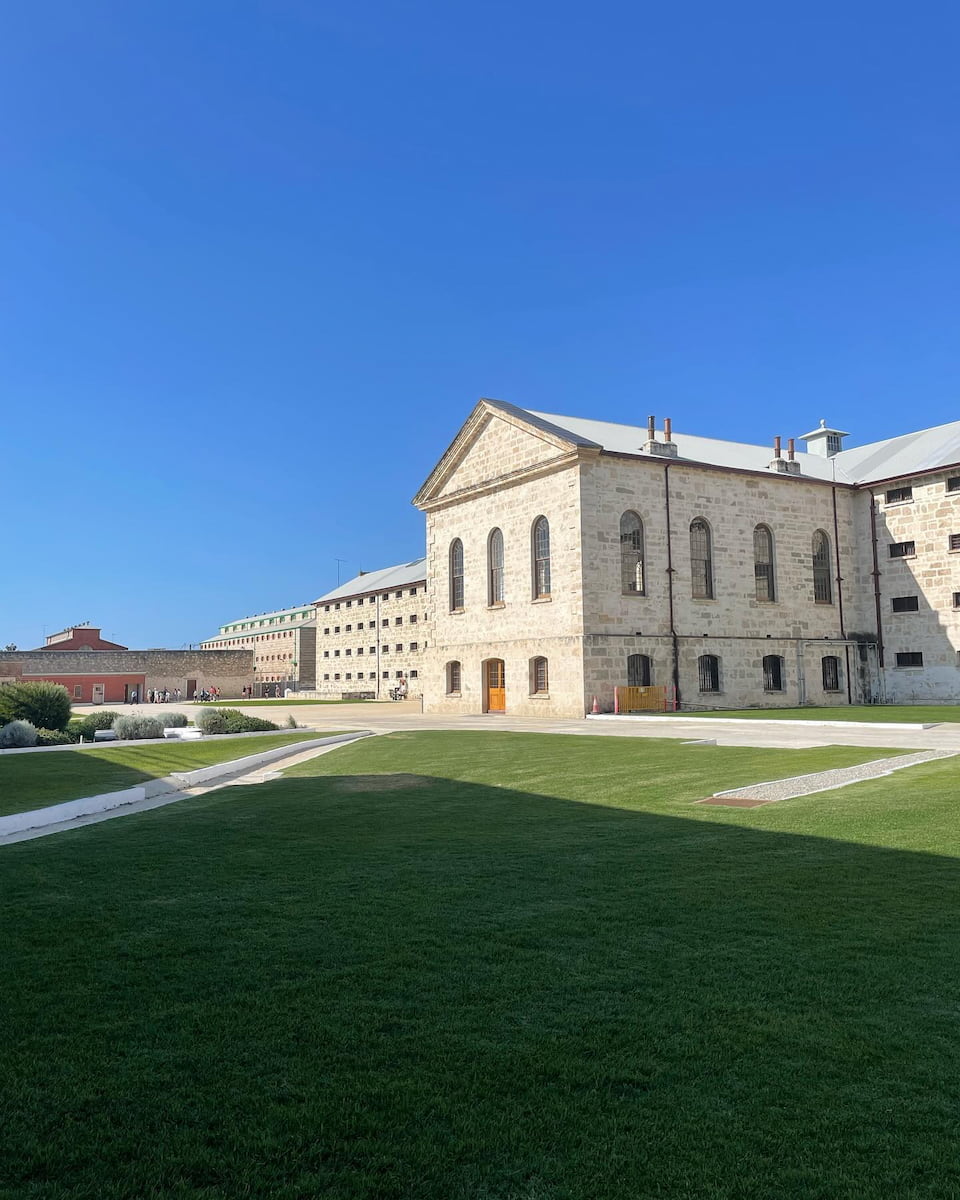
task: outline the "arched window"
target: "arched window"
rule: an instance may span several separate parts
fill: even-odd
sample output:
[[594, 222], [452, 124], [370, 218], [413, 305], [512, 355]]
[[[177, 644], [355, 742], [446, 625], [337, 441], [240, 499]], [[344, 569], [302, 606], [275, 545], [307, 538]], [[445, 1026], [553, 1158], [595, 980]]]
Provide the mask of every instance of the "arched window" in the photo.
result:
[[457, 537], [451, 544], [449, 555], [450, 607], [454, 611], [464, 609], [464, 564], [463, 545], [461, 540]]
[[537, 657], [531, 660], [530, 671], [530, 684], [531, 694], [545, 694], [549, 691], [548, 668], [548, 660], [544, 657]]
[[718, 656], [709, 654], [698, 657], [699, 692], [718, 692], [720, 688], [719, 661]]
[[812, 545], [812, 551], [814, 598], [816, 603], [823, 604], [829, 604], [833, 603], [830, 570], [830, 540], [827, 534], [822, 530], [818, 530], [813, 534]]
[[773, 655], [768, 655], [763, 657], [763, 685], [765, 691], [784, 691], [784, 660], [781, 656]]
[[504, 555], [503, 536], [500, 528], [496, 528], [491, 531], [488, 540], [488, 601], [490, 605], [502, 604], [504, 600], [503, 576], [504, 566]]
[[644, 535], [642, 521], [635, 511], [627, 511], [620, 518], [620, 529], [621, 586], [623, 594], [645, 594], [644, 569]]
[[840, 661], [837, 656], [822, 656], [822, 682], [824, 691], [835, 692], [840, 690]]
[[534, 523], [532, 536], [533, 548], [533, 593], [535, 598], [548, 597], [551, 593], [550, 540], [549, 525], [547, 519], [541, 515]]
[[756, 600], [764, 602], [771, 602], [775, 600], [775, 588], [773, 554], [773, 539], [770, 528], [760, 523], [754, 529], [754, 563]]
[[446, 690], [448, 694], [460, 693], [461, 689], [461, 665], [459, 661], [452, 661], [447, 663], [446, 668]]
[[642, 654], [631, 654], [627, 660], [627, 685], [637, 687], [644, 686], [650, 686], [652, 682], [652, 662], [649, 656]]
[[711, 536], [707, 522], [701, 518], [695, 518], [690, 527], [691, 585], [693, 598], [713, 598], [714, 594], [712, 571]]

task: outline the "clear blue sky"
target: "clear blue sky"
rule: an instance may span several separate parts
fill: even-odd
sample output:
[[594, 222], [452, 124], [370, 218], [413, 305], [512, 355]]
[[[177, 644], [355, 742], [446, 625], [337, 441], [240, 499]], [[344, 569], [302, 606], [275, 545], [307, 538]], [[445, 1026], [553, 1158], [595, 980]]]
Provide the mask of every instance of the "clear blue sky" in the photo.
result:
[[193, 643], [243, 613], [312, 600], [344, 577], [423, 553], [423, 519], [408, 502], [481, 394], [544, 410], [643, 424], [648, 413], [672, 416], [676, 430], [762, 442], [804, 432], [824, 416], [863, 442], [958, 418], [959, 9], [948, 3], [681, 3], [387, 0], [39, 0], [4, 7], [0, 60], [3, 184], [0, 211], [0, 427], [4, 505], [0, 641], [37, 646], [46, 632], [86, 619], [131, 647]]

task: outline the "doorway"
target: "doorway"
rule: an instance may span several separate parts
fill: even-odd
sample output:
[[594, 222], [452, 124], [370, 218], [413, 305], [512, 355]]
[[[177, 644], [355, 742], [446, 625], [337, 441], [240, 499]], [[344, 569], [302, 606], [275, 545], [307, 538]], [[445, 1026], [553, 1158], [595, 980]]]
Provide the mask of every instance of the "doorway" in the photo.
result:
[[92, 703], [95, 705], [102, 705], [104, 702], [104, 683], [94, 683], [92, 687]]
[[505, 713], [505, 673], [503, 660], [493, 659], [486, 662], [486, 711], [492, 713]]

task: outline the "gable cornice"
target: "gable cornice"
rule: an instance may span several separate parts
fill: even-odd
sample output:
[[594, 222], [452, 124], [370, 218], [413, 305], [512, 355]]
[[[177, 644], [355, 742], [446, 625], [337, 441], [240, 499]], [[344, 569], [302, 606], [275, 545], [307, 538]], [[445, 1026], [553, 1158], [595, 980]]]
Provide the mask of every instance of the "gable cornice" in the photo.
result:
[[[505, 402], [482, 397], [411, 502], [422, 510], [439, 506], [456, 496], [459, 500], [468, 495], [478, 494], [517, 478], [527, 478], [566, 465], [577, 458], [581, 450], [600, 451], [600, 445], [567, 434], [557, 427], [532, 417], [525, 411]], [[463, 460], [490, 418], [494, 417], [523, 430], [530, 435], [555, 447], [559, 453], [555, 459], [510, 473], [490, 481], [461, 490], [448, 497], [439, 498], [438, 493]]]

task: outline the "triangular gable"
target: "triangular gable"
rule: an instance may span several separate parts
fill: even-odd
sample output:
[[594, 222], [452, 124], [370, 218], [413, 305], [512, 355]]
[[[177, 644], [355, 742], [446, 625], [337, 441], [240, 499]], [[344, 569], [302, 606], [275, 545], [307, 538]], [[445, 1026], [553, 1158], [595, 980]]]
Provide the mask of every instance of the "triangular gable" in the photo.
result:
[[418, 507], [425, 507], [457, 495], [496, 486], [506, 478], [520, 477], [571, 461], [582, 447], [600, 450], [597, 445], [514, 406], [482, 398], [413, 500]]

